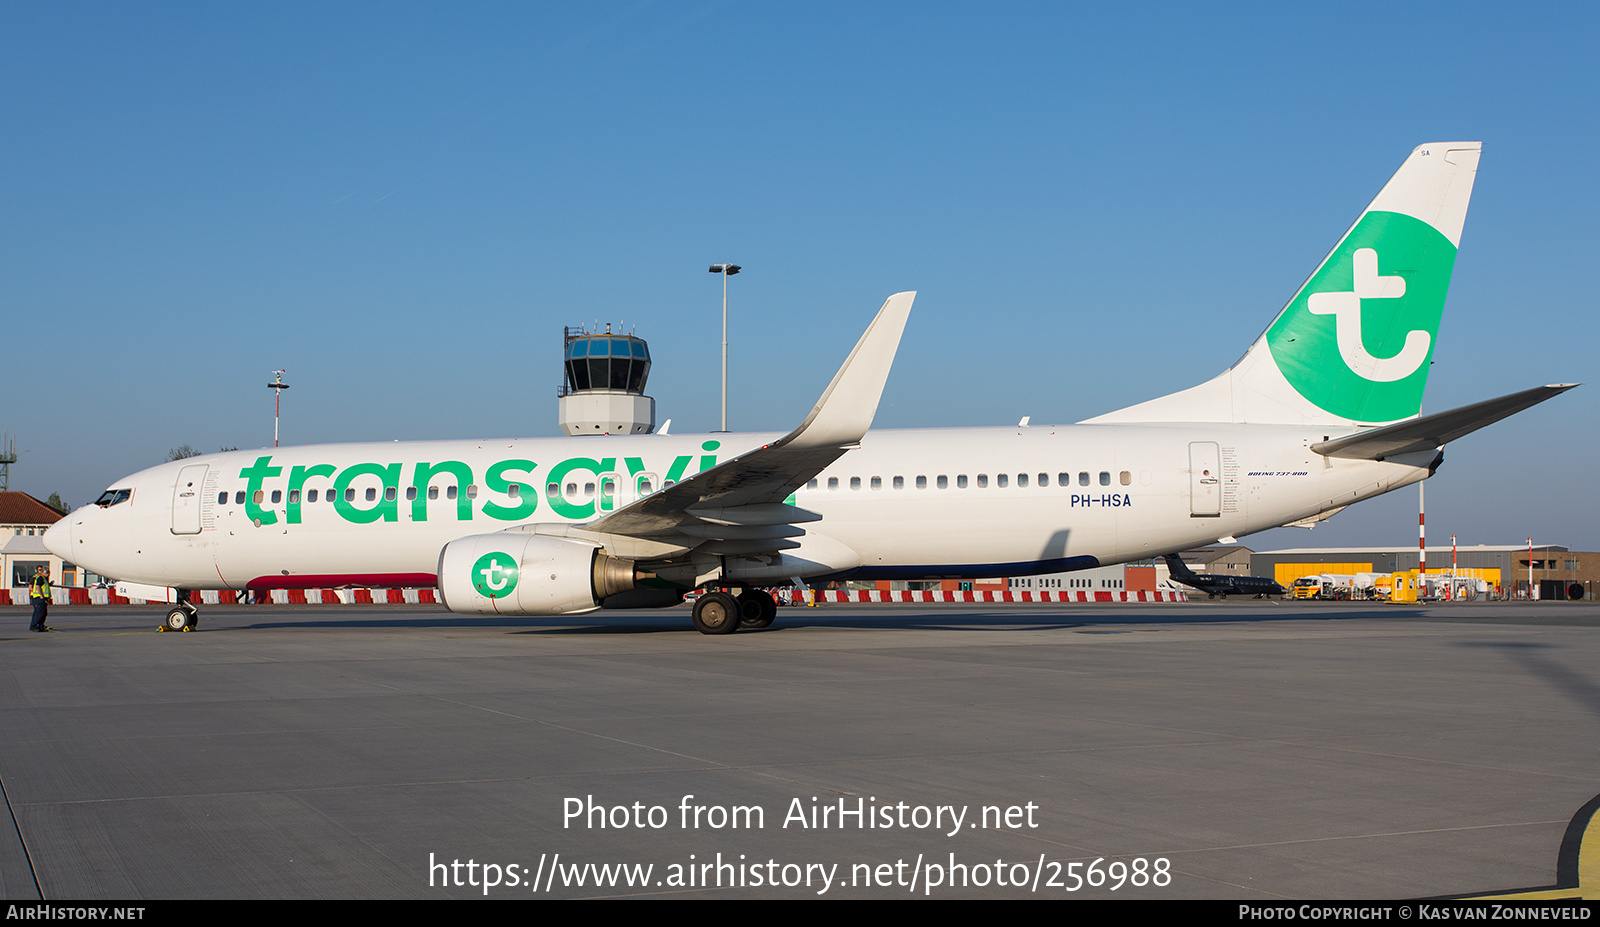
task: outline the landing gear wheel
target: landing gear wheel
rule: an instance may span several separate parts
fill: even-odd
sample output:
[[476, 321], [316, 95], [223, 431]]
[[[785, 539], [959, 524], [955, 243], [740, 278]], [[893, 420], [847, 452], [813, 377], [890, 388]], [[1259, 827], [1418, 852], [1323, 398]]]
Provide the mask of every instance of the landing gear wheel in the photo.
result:
[[179, 590], [177, 603], [168, 613], [164, 622], [158, 630], [163, 631], [176, 631], [185, 632], [193, 630], [198, 627], [198, 610], [191, 600], [189, 591]]
[[762, 629], [771, 625], [776, 616], [777, 606], [771, 595], [764, 591], [756, 589], [748, 589], [736, 599], [741, 610], [740, 629]]
[[743, 611], [733, 597], [727, 593], [719, 591], [705, 593], [695, 604], [692, 614], [693, 623], [696, 629], [704, 634], [731, 634], [739, 628]]
[[177, 606], [170, 610], [159, 630], [164, 631], [186, 632], [194, 629], [197, 625], [197, 614], [181, 606]]

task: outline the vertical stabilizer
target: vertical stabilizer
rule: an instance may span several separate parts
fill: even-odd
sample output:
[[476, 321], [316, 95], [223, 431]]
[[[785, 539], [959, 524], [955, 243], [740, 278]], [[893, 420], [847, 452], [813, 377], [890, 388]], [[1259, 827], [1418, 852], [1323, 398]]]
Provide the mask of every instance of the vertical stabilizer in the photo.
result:
[[1448, 142], [1419, 145], [1239, 362], [1216, 378], [1193, 388], [1087, 420], [1092, 422], [1204, 422], [1380, 424], [1402, 420], [1418, 413], [1481, 150], [1479, 142]]

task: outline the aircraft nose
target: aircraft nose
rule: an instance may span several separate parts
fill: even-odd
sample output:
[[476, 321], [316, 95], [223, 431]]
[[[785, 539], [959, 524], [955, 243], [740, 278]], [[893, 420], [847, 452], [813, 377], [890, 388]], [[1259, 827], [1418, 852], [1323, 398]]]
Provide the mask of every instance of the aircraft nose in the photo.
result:
[[72, 550], [72, 525], [76, 518], [75, 514], [70, 514], [50, 526], [43, 535], [42, 542], [49, 551], [56, 556], [70, 562], [75, 562]]

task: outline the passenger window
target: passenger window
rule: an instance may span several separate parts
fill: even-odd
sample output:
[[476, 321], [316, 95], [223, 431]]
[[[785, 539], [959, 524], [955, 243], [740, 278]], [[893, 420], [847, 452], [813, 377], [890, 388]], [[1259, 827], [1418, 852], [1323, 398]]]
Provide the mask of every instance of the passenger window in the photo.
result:
[[458, 487], [454, 485], [451, 485], [446, 488], [446, 496], [447, 500], [455, 500], [458, 496]]
[[957, 477], [957, 489], [966, 489], [968, 484], [967, 479], [967, 475], [963, 474], [959, 474]]
[[235, 495], [235, 505], [243, 505], [245, 501], [245, 491], [237, 491]]
[[1071, 485], [1071, 474], [1067, 472], [1058, 473], [1057, 484], [1059, 486], [1065, 487]]
[[996, 484], [997, 488], [1006, 488], [1008, 485], [1008, 475], [1003, 473], [996, 476]]
[[988, 484], [988, 478], [987, 474], [979, 474], [977, 477], [977, 488], [987, 488]]
[[1119, 475], [1119, 481], [1121, 485], [1126, 486], [1132, 485], [1131, 475], [1130, 471], [1121, 471]]
[[895, 490], [903, 490], [905, 486], [904, 476], [896, 476], [892, 477], [892, 488]]
[[348, 503], [354, 501], [355, 495], [355, 491], [353, 487], [348, 487], [345, 491], [345, 501]]
[[220, 505], [226, 504], [228, 494], [225, 492], [220, 492], [218, 498], [217, 503]]
[[944, 489], [948, 488], [948, 477], [945, 475], [939, 475], [936, 479], [936, 485], [938, 489]]
[[289, 491], [288, 499], [290, 504], [298, 504], [300, 501], [300, 489]]
[[[644, 477], [639, 479], [638, 486], [638, 491], [641, 496], [653, 493], [653, 483], [650, 478]], [[814, 486], [815, 481], [811, 482]]]
[[385, 501], [394, 502], [397, 498], [397, 487], [393, 486], [385, 487]]
[[253, 502], [258, 505], [264, 501], [264, 490], [256, 490], [253, 495]]
[[851, 490], [860, 490], [862, 485], [860, 477], [852, 477], [850, 480], [850, 486]]
[[807, 483], [807, 489], [810, 491], [818, 490], [819, 480], [814, 478]]
[[1037, 485], [1042, 488], [1049, 486], [1049, 479], [1047, 473], [1038, 473]]
[[415, 501], [418, 497], [418, 489], [414, 486], [408, 487], [406, 497], [408, 501]]
[[558, 483], [548, 483], [546, 489], [546, 497], [553, 500], [559, 497], [560, 487]]
[[1086, 471], [1081, 471], [1079, 474], [1079, 486], [1090, 486], [1090, 474]]
[[273, 490], [271, 494], [271, 502], [275, 505], [280, 504], [282, 499], [282, 490]]
[[1026, 488], [1029, 484], [1029, 475], [1025, 473], [1017, 474], [1017, 484], [1019, 488]]
[[916, 478], [916, 488], [922, 490], [927, 488], [927, 477], [924, 475], [918, 475]]
[[1101, 471], [1099, 474], [1099, 484], [1102, 486], [1107, 486], [1111, 485], [1111, 474], [1107, 471]]
[[839, 490], [839, 479], [835, 477], [828, 478], [827, 488], [830, 492]]
[[365, 491], [365, 501], [370, 502], [376, 501], [377, 495], [377, 491], [375, 487], [368, 487]]
[[882, 478], [879, 476], [873, 476], [870, 480], [870, 488], [874, 491], [880, 491], [882, 488]]
[[318, 500], [318, 490], [313, 489], [307, 492], [307, 501], [311, 503], [316, 503]]
[[466, 490], [466, 495], [468, 499], [475, 499], [478, 493], [478, 487], [474, 484], [470, 484]]
[[595, 493], [595, 484], [591, 482], [586, 482], [584, 485], [584, 495], [586, 498], [593, 497]]

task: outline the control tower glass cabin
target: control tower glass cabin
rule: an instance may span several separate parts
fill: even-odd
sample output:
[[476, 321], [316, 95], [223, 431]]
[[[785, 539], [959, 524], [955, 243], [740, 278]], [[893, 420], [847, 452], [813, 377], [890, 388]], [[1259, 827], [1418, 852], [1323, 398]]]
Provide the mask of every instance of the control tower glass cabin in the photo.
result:
[[654, 428], [655, 404], [644, 392], [651, 364], [647, 343], [642, 339], [628, 335], [611, 334], [609, 330], [603, 334], [592, 334], [568, 327], [564, 334], [564, 382], [559, 394], [559, 422], [566, 435], [649, 434]]

